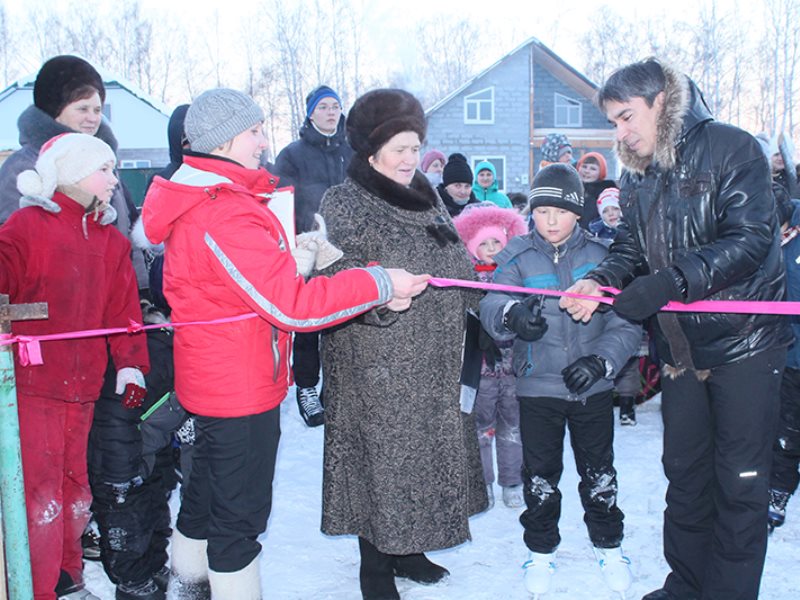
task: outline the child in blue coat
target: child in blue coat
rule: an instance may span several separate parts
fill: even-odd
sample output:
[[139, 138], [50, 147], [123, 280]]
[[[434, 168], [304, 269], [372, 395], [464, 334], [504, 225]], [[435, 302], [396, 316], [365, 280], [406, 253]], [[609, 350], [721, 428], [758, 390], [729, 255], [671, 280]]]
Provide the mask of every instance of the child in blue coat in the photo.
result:
[[[589, 323], [578, 323], [558, 307], [558, 299], [491, 292], [480, 303], [481, 323], [496, 340], [513, 340], [513, 367], [517, 382], [523, 452], [525, 510], [519, 519], [524, 527], [524, 540], [531, 554], [524, 565], [526, 590], [535, 595], [547, 592], [555, 566], [555, 553], [560, 542], [559, 527], [561, 496], [558, 486], [563, 467], [564, 428], [568, 427], [580, 479], [579, 490], [591, 543], [607, 583], [614, 591], [623, 592], [631, 585], [629, 561], [621, 552], [624, 515], [617, 505], [617, 481], [613, 461], [613, 379], [639, 345], [642, 329], [608, 311]], [[543, 168], [534, 179], [530, 197], [534, 229], [530, 234], [513, 239], [496, 258], [495, 283], [542, 289], [565, 290], [602, 260], [607, 251], [605, 245], [587, 236], [577, 223], [583, 207], [583, 188], [576, 171], [570, 165], [554, 164]]]

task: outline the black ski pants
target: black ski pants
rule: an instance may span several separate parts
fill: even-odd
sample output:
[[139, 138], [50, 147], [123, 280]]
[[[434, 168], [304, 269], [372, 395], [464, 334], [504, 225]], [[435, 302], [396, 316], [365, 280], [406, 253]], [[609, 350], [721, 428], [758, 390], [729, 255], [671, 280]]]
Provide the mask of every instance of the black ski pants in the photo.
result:
[[319, 337], [319, 332], [297, 332], [294, 337], [292, 366], [294, 379], [297, 387], [314, 387], [319, 383], [321, 365], [320, 360]]
[[672, 571], [667, 578], [665, 588], [677, 598], [711, 600], [755, 600], [758, 596], [767, 543], [768, 484], [778, 410], [779, 389], [786, 356], [786, 349], [772, 349], [739, 361], [713, 368], [703, 381], [694, 372], [686, 371], [676, 378], [662, 377], [662, 412], [664, 427], [663, 467], [669, 482], [666, 497], [667, 507], [664, 514], [664, 555]]
[[191, 479], [184, 493], [176, 527], [185, 537], [208, 541], [208, 560], [210, 569], [219, 572], [235, 572], [247, 566], [260, 552], [261, 546], [256, 538], [265, 531], [272, 504], [272, 487], [280, 430], [280, 406], [268, 411], [250, 416], [226, 418], [195, 416], [196, 440], [193, 454]]
[[524, 542], [530, 550], [540, 553], [554, 552], [561, 540], [558, 527], [561, 510], [561, 493], [558, 486], [563, 470], [563, 446], [566, 426], [568, 427], [577, 470], [581, 478], [578, 488], [590, 539], [595, 546], [606, 548], [618, 547], [622, 541], [624, 515], [617, 505], [617, 478], [613, 463], [614, 416], [611, 390], [588, 397], [585, 403], [550, 397], [520, 397], [520, 426], [523, 449], [523, 481], [526, 509], [519, 518], [524, 530]]

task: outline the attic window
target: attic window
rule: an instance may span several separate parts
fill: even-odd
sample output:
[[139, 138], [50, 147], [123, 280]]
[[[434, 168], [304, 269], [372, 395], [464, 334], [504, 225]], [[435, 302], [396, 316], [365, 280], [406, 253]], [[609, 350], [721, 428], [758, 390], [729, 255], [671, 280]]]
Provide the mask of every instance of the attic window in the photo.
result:
[[555, 112], [554, 127], [582, 127], [582, 102], [557, 93], [555, 93]]
[[473, 93], [464, 97], [464, 124], [494, 124], [494, 87], [490, 87]]

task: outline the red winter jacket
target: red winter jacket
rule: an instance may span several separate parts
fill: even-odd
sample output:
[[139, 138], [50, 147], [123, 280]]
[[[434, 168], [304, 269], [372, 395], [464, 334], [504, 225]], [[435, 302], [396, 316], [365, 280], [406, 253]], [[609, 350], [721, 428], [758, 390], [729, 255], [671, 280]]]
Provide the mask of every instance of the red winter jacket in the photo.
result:
[[[11, 304], [42, 302], [48, 303], [48, 319], [12, 322], [12, 332], [22, 335], [41, 335], [91, 329], [128, 327], [131, 319], [142, 322], [135, 274], [130, 256], [131, 244], [115, 227], [98, 224], [90, 215], [86, 220], [87, 234], [85, 238], [82, 223], [84, 207], [57, 191], [51, 202], [16, 210], [0, 229], [0, 291], [9, 294]], [[94, 402], [99, 395], [107, 363], [107, 341], [116, 368], [137, 367], [147, 373], [149, 365], [145, 334], [121, 335], [41, 342], [44, 365], [21, 367], [15, 351], [16, 386], [20, 395], [32, 395], [72, 402]]]
[[260, 413], [275, 407], [284, 399], [290, 381], [289, 356], [291, 349], [290, 331], [315, 331], [341, 323], [391, 299], [391, 281], [381, 267], [344, 271], [331, 278], [318, 277], [306, 282], [298, 274], [281, 226], [268, 208], [265, 195], [274, 191], [278, 179], [263, 169], [251, 170], [226, 159], [191, 155], [169, 181], [156, 177], [146, 197], [142, 216], [145, 232], [152, 243], [165, 243], [164, 292], [171, 307], [173, 322], [204, 321], [257, 312], [259, 317], [231, 323], [177, 327], [174, 348], [176, 390], [181, 403], [191, 412], [210, 417], [236, 417]]

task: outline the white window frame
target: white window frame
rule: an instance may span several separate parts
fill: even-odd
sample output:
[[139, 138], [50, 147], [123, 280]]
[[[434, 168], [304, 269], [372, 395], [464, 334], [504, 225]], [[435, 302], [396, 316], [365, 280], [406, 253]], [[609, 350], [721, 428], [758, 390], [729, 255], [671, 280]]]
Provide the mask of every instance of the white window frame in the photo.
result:
[[[554, 95], [554, 127], [582, 127], [582, 112], [583, 104], [580, 100], [555, 92]], [[567, 118], [566, 122], [559, 120], [559, 108], [564, 108], [565, 104], [567, 111]], [[572, 113], [577, 108], [577, 119], [572, 119]]]
[[[476, 167], [479, 162], [486, 161], [490, 162], [495, 166], [496, 178], [503, 183], [503, 187], [498, 186], [498, 191], [505, 193], [507, 178], [506, 179], [507, 165], [507, 159], [506, 155], [488, 155], [486, 156], [473, 156], [471, 160], [472, 169], [476, 177], [477, 177]], [[497, 164], [493, 161], [497, 161], [502, 159], [502, 174], [497, 167]]]
[[119, 163], [119, 169], [141, 169], [152, 168], [152, 164], [151, 160], [147, 159], [129, 159], [125, 160], [121, 160]]
[[[468, 125], [472, 124], [489, 125], [494, 124], [495, 114], [495, 86], [491, 86], [472, 93], [464, 97], [464, 124]], [[481, 105], [489, 102], [491, 115], [489, 119], [481, 119]], [[476, 106], [476, 118], [469, 118], [469, 106]], [[488, 90], [491, 98], [487, 99], [483, 98], [475, 99], [474, 96], [485, 94]]]

